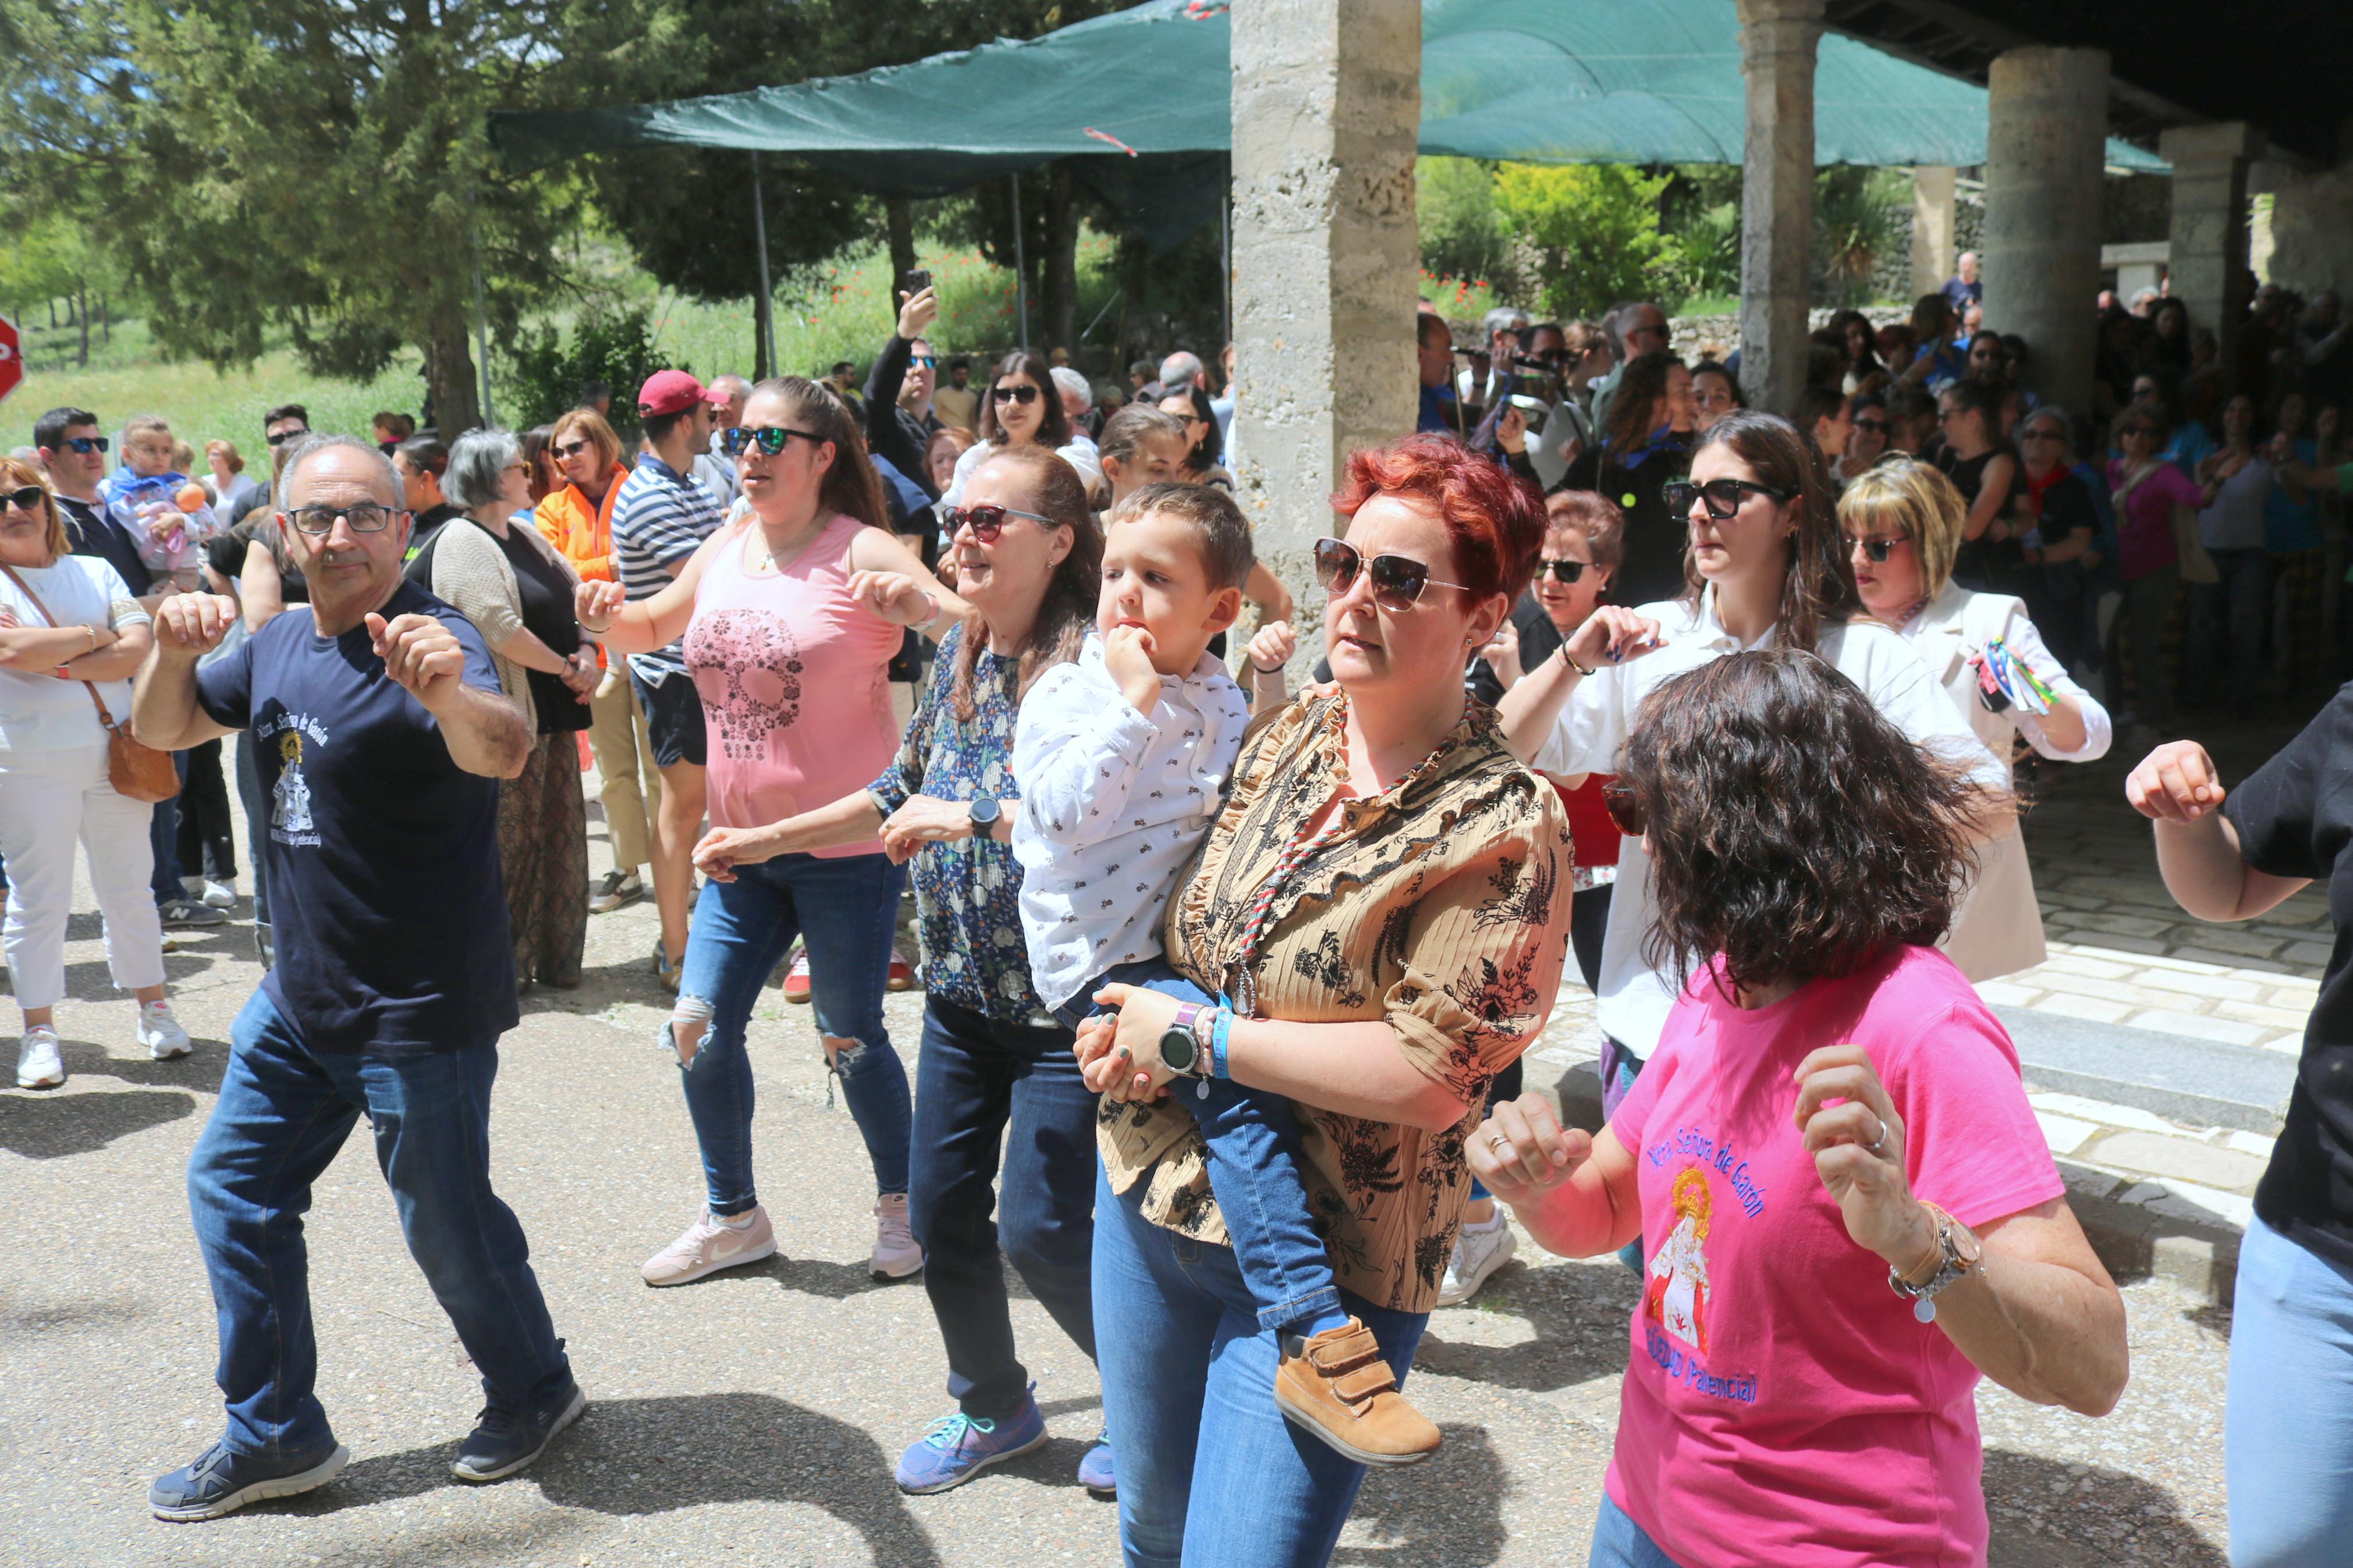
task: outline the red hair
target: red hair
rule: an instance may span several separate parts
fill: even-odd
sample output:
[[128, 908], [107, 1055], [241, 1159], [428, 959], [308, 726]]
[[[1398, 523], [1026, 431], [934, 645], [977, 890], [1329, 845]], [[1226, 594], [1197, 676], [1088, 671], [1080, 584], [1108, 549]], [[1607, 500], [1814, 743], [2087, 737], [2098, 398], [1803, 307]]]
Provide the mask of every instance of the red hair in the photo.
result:
[[1474, 452], [1451, 436], [1421, 432], [1385, 447], [1356, 449], [1348, 457], [1343, 488], [1331, 499], [1335, 510], [1352, 519], [1365, 503], [1381, 494], [1416, 499], [1437, 511], [1447, 531], [1460, 579], [1477, 595], [1502, 594], [1515, 601], [1532, 579], [1546, 524], [1546, 510], [1536, 491], [1489, 458]]

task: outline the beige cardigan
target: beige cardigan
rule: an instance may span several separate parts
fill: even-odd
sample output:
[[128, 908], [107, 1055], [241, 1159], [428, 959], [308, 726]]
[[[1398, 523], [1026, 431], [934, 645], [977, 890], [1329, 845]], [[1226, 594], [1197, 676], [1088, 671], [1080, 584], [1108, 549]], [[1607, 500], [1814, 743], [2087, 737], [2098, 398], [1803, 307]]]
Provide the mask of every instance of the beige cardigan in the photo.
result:
[[[501, 652], [523, 629], [518, 580], [497, 538], [469, 515], [447, 521], [434, 547], [431, 592], [467, 617], [482, 636], [494, 661], [504, 694], [521, 707], [531, 733], [537, 735], [536, 713], [524, 667]], [[511, 531], [522, 535], [575, 587], [579, 580], [574, 569], [533, 526], [510, 522]]]

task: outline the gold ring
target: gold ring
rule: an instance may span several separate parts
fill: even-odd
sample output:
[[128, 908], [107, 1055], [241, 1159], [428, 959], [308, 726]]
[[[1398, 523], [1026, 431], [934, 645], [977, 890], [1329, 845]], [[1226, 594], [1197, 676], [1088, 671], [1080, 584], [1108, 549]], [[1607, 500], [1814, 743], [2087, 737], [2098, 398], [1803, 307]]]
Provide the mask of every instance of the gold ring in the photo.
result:
[[1490, 1139], [1491, 1149], [1499, 1155], [1506, 1152], [1509, 1146], [1509, 1141], [1505, 1134], [1499, 1131], [1491, 1134]]

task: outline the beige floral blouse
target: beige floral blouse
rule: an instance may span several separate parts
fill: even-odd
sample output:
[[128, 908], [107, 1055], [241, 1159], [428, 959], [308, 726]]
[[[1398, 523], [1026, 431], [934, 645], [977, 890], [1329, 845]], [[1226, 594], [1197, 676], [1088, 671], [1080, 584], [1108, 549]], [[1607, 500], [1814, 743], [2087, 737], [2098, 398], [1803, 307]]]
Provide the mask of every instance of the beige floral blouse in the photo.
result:
[[[1232, 967], [1248, 905], [1299, 831], [1345, 783], [1345, 695], [1281, 708], [1247, 731], [1226, 801], [1169, 907], [1163, 935], [1173, 965], [1208, 991], [1251, 995], [1257, 1016], [1307, 1023], [1387, 1021], [1406, 1059], [1467, 1103], [1463, 1120], [1438, 1134], [1299, 1105], [1310, 1205], [1340, 1283], [1376, 1303], [1408, 1312], [1432, 1309], [1470, 1186], [1463, 1143], [1480, 1121], [1487, 1082], [1519, 1056], [1549, 1015], [1565, 962], [1570, 917], [1571, 837], [1557, 795], [1508, 754], [1491, 710], [1473, 701], [1461, 724], [1424, 763], [1384, 794], [1343, 804], [1341, 830], [1320, 847], [1277, 899], [1269, 932], [1244, 987]], [[1208, 1242], [1227, 1241], [1207, 1173], [1205, 1144], [1179, 1094], [1147, 1104], [1101, 1104], [1098, 1143], [1114, 1191], [1148, 1182], [1143, 1212], [1154, 1223]]]

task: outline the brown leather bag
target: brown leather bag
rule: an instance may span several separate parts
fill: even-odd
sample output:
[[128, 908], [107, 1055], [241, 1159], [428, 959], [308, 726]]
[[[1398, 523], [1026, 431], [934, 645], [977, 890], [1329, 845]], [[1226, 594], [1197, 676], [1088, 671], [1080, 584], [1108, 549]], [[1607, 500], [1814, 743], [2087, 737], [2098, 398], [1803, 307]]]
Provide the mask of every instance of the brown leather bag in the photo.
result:
[[[174, 798], [180, 787], [176, 768], [170, 752], [147, 746], [137, 740], [127, 725], [117, 725], [94, 683], [83, 680], [108, 736], [109, 783], [123, 797], [150, 804]], [[60, 625], [15, 570], [0, 563], [2, 571], [54, 629]]]

